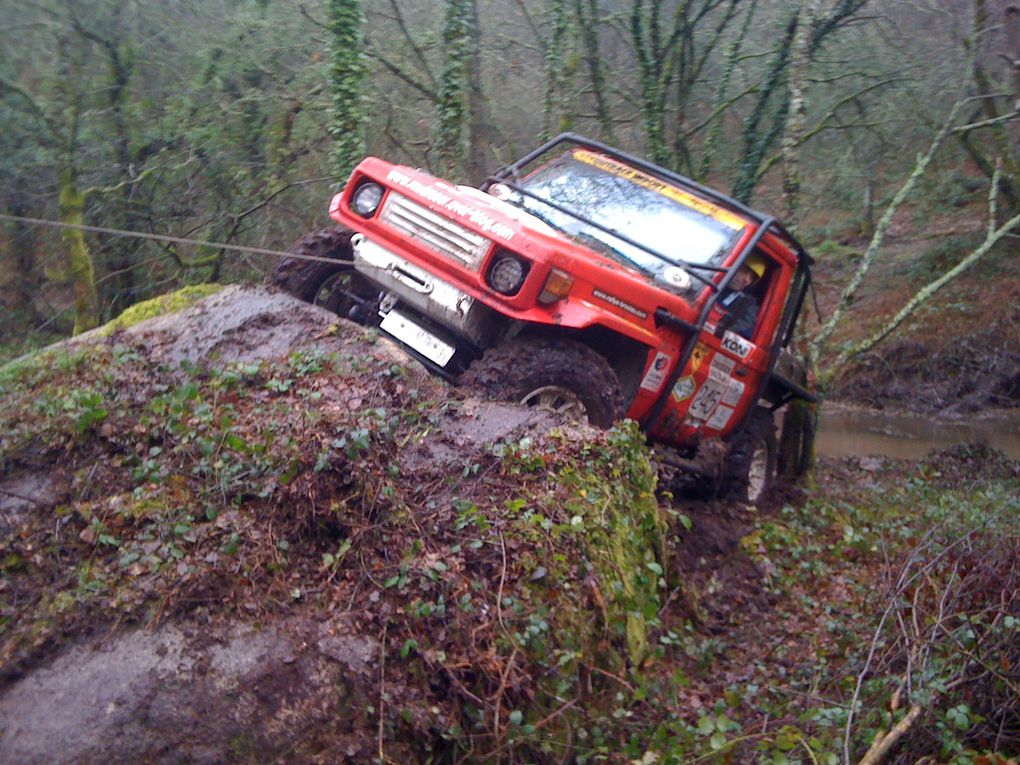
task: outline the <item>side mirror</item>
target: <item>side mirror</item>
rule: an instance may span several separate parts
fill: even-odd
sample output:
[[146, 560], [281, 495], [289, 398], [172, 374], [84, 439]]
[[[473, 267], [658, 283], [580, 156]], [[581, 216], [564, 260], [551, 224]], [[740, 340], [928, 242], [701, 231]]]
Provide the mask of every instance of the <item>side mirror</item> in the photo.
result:
[[716, 326], [714, 334], [717, 338], [722, 338], [725, 334], [733, 325], [753, 308], [755, 301], [753, 296], [746, 294], [740, 294], [729, 307]]

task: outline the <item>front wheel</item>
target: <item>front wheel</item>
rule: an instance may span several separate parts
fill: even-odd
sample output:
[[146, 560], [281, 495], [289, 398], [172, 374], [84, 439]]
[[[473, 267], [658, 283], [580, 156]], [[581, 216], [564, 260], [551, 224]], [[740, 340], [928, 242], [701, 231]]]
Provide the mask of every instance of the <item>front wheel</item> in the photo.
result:
[[724, 472], [723, 492], [727, 497], [754, 505], [760, 504], [774, 485], [776, 473], [777, 451], [774, 416], [771, 410], [758, 406], [749, 415], [749, 420], [743, 430], [731, 444], [726, 460]]
[[555, 412], [602, 427], [609, 427], [623, 415], [623, 404], [617, 374], [604, 356], [578, 341], [528, 338], [510, 341], [487, 351], [483, 358], [473, 363], [461, 378], [461, 385], [481, 396], [509, 401]]
[[282, 260], [267, 278], [268, 284], [278, 287], [302, 300], [327, 309], [343, 317], [367, 324], [374, 320], [379, 291], [353, 269], [351, 239], [353, 232], [339, 227], [332, 227], [305, 235], [289, 248], [288, 252], [296, 256]]

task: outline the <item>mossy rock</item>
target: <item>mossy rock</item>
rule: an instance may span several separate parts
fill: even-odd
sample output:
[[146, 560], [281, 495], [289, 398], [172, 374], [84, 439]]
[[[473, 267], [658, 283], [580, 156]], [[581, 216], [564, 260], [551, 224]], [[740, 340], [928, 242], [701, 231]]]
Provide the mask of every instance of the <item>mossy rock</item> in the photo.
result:
[[137, 303], [124, 310], [121, 314], [100, 328], [99, 333], [106, 336], [118, 330], [126, 329], [149, 319], [177, 312], [189, 307], [198, 301], [222, 290], [225, 286], [215, 283], [191, 285], [155, 298]]

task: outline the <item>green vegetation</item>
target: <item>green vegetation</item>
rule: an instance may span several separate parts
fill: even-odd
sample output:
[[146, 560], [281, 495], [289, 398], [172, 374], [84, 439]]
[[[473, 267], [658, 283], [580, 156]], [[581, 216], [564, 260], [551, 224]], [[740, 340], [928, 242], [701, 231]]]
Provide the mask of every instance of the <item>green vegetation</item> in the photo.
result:
[[[344, 328], [337, 350], [299, 351], [277, 361], [161, 370], [148, 363], [141, 348], [111, 342], [40, 353], [0, 369], [0, 465], [7, 476], [32, 475], [33, 465], [48, 464], [53, 502], [21, 514], [4, 533], [0, 570], [0, 660], [6, 671], [25, 669], [102, 624], [155, 625], [204, 613], [204, 619], [269, 622], [295, 612], [322, 621], [335, 609], [360, 612], [360, 631], [382, 639], [388, 703], [371, 708], [364, 736], [410, 752], [411, 760], [514, 757], [533, 762], [709, 762], [834, 763], [859, 760], [875, 738], [910, 716], [888, 762], [1001, 763], [981, 752], [1013, 753], [1020, 744], [1015, 674], [1020, 623], [1017, 464], [979, 447], [944, 453], [913, 467], [890, 463], [822, 471], [815, 496], [762, 514], [672, 499], [662, 493], [636, 425], [628, 423], [606, 433], [555, 429], [464, 447], [450, 464], [429, 454], [430, 435], [462, 417], [437, 382], [416, 378], [376, 350], [370, 333]], [[321, 721], [304, 745], [321, 752], [334, 745], [330, 725]]]

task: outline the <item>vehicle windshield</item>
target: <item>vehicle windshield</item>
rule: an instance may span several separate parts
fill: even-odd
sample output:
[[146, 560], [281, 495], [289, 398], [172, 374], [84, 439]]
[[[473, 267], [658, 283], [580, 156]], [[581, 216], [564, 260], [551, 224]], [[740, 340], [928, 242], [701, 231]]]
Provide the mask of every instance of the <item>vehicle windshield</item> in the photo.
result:
[[704, 270], [690, 269], [692, 265], [717, 266], [732, 249], [746, 224], [743, 218], [715, 204], [603, 155], [584, 149], [575, 149], [546, 165], [524, 179], [519, 186], [527, 192], [518, 202], [524, 208], [575, 239], [676, 288], [699, 290], [704, 283], [696, 277], [693, 284], [680, 268], [707, 279], [712, 275]]

